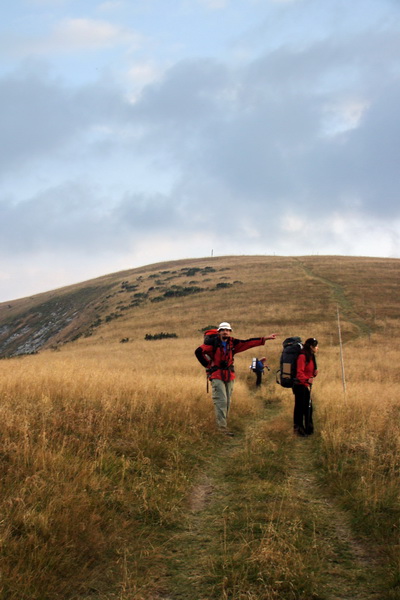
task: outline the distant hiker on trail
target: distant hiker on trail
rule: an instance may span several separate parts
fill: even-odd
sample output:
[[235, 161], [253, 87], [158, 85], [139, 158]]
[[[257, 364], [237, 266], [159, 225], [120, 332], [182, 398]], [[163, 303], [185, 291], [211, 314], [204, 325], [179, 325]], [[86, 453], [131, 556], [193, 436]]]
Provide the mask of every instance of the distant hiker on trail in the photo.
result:
[[232, 337], [232, 328], [228, 322], [222, 322], [219, 326], [215, 334], [211, 336], [201, 345], [195, 350], [195, 354], [200, 363], [207, 369], [207, 374], [212, 386], [212, 397], [214, 405], [217, 426], [219, 430], [227, 435], [234, 435], [227, 428], [227, 417], [229, 411], [235, 376], [234, 367], [234, 355], [254, 347], [264, 345], [266, 340], [272, 340], [276, 338], [276, 334], [272, 334], [268, 336], [243, 340]]
[[312, 434], [314, 430], [313, 426], [312, 411], [311, 390], [314, 378], [318, 375], [317, 367], [316, 354], [318, 350], [318, 341], [314, 338], [308, 338], [305, 342], [303, 347], [297, 359], [296, 381], [293, 386], [293, 393], [295, 398], [294, 413], [294, 433], [302, 437]]
[[265, 366], [269, 371], [269, 367], [265, 364], [266, 360], [266, 356], [261, 358], [253, 358], [251, 366], [249, 367], [256, 375], [256, 386], [258, 387], [261, 385], [262, 381], [262, 377], [264, 370]]

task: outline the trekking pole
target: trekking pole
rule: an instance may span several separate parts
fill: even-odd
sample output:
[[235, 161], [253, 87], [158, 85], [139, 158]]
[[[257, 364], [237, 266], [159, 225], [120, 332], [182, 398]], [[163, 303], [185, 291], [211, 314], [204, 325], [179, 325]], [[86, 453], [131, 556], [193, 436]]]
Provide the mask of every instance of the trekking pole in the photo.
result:
[[311, 397], [312, 389], [312, 384], [310, 384], [310, 394], [309, 399], [308, 408], [305, 426], [305, 431], [307, 435], [310, 433], [311, 412], [312, 410], [312, 395]]
[[338, 330], [339, 336], [340, 356], [341, 362], [342, 380], [344, 397], [346, 394], [346, 384], [345, 375], [344, 362], [343, 355], [342, 342], [341, 331], [340, 320], [339, 311], [339, 307], [337, 304], [337, 310]]

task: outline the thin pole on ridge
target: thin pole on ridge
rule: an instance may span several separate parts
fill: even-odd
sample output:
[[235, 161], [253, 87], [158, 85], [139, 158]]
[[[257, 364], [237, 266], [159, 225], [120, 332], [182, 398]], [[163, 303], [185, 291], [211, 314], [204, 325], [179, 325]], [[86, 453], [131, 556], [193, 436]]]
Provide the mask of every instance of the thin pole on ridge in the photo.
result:
[[344, 364], [343, 351], [342, 344], [341, 329], [340, 320], [339, 307], [337, 304], [337, 310], [338, 332], [339, 336], [340, 356], [341, 363], [342, 379], [344, 397], [346, 394], [346, 384], [345, 373]]

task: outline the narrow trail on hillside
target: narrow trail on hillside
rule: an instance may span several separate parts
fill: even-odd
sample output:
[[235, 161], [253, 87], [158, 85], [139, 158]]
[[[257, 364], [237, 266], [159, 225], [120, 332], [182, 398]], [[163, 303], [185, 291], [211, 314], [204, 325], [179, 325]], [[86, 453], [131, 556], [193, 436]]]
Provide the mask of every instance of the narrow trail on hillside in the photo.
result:
[[368, 324], [364, 318], [358, 314], [354, 306], [345, 293], [344, 289], [337, 283], [329, 279], [316, 274], [311, 268], [307, 266], [298, 258], [293, 258], [294, 261], [301, 266], [301, 267], [308, 276], [323, 283], [330, 288], [334, 299], [343, 316], [358, 329], [360, 336], [369, 335], [372, 333], [372, 328], [370, 324]]
[[295, 439], [292, 470], [288, 480], [288, 493], [299, 501], [304, 503], [305, 509], [317, 515], [319, 520], [325, 525], [326, 529], [320, 542], [324, 544], [327, 550], [328, 558], [325, 565], [324, 584], [324, 596], [329, 600], [382, 600], [380, 593], [375, 589], [376, 571], [379, 567], [371, 550], [364, 542], [356, 538], [351, 528], [349, 515], [336, 504], [326, 493], [318, 481], [315, 468], [315, 459], [316, 447], [312, 439]]
[[[221, 442], [208, 461], [189, 497], [186, 519], [181, 531], [172, 536], [165, 550], [165, 569], [159, 579], [158, 591], [147, 600], [207, 600], [245, 597], [226, 593], [221, 580], [220, 585], [208, 586], [210, 576], [214, 575], [216, 562], [229, 564], [229, 547], [226, 543], [224, 513], [229, 510], [233, 492], [230, 479], [226, 475], [227, 465], [243, 453], [246, 440], [255, 436], [265, 435], [265, 423], [273, 428], [275, 420], [283, 419], [276, 409], [270, 412], [266, 410], [262, 418], [249, 423], [243, 433], [234, 438], [221, 438]], [[382, 600], [382, 596], [376, 591], [377, 565], [368, 547], [353, 535], [347, 514], [332, 501], [319, 483], [315, 464], [317, 448], [316, 440], [312, 438], [302, 439], [294, 438], [288, 442], [288, 430], [284, 433], [288, 450], [288, 473], [281, 490], [283, 497], [298, 508], [299, 516], [304, 511], [314, 519], [315, 548], [323, 549], [324, 560], [314, 568], [321, 571], [317, 578], [319, 582], [318, 593], [312, 596], [314, 600]], [[256, 596], [249, 592], [248, 598], [266, 599], [281, 598], [306, 598], [294, 588], [289, 595], [281, 595], [278, 590], [268, 595]], [[246, 506], [243, 502], [240, 509], [245, 512]], [[268, 505], [267, 495], [262, 503]], [[266, 513], [265, 522], [269, 521]]]
[[183, 530], [171, 538], [165, 550], [166, 564], [166, 570], [160, 582], [166, 590], [150, 600], [209, 600], [203, 594], [201, 588], [201, 582], [212, 567], [215, 554], [224, 552], [223, 544], [218, 547], [215, 532], [221, 527], [221, 512], [215, 508], [228, 493], [229, 484], [224, 476], [226, 465], [230, 458], [243, 444], [241, 437], [230, 438], [220, 435], [221, 443], [217, 450], [209, 460], [206, 469], [198, 475], [198, 479], [189, 496], [186, 518]]

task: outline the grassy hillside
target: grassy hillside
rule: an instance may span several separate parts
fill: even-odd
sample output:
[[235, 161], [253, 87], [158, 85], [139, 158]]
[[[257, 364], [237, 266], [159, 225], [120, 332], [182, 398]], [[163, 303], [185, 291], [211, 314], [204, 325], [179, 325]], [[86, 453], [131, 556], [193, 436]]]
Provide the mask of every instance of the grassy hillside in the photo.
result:
[[[50, 347], [56, 347], [79, 338], [94, 336], [96, 340], [100, 331], [107, 337], [121, 333], [122, 337], [137, 335], [141, 337], [145, 329], [163, 328], [167, 325], [181, 335], [196, 335], [201, 325], [219, 321], [223, 313], [246, 335], [256, 328], [270, 323], [284, 335], [304, 322], [303, 312], [307, 312], [307, 322], [318, 321], [324, 335], [334, 336], [336, 304], [340, 306], [345, 322], [345, 340], [381, 328], [380, 318], [398, 318], [398, 260], [336, 257], [225, 257], [218, 258], [187, 260], [158, 264], [106, 276], [90, 281], [31, 297], [0, 304], [0, 356], [26, 354]], [[384, 296], [384, 307], [380, 306]]]
[[[3, 356], [19, 355], [0, 361], [1, 550], [2, 562], [0, 597], [9, 600], [104, 599], [136, 600], [199, 599], [270, 599], [399, 598], [400, 446], [398, 387], [400, 349], [388, 341], [397, 339], [399, 324], [399, 260], [339, 257], [266, 257], [258, 256], [187, 260], [152, 265], [0, 305], [0, 340]], [[238, 338], [278, 332], [279, 341], [269, 341], [263, 351], [272, 369], [260, 391], [255, 391], [253, 374], [249, 372], [252, 351], [236, 356], [237, 375], [230, 423], [238, 436], [222, 441], [215, 433], [212, 403], [206, 392], [204, 372], [192, 353], [201, 340], [203, 328], [229, 320]], [[320, 340], [319, 373], [314, 389], [316, 435], [306, 441], [291, 438], [292, 394], [273, 382], [283, 338], [294, 335], [315, 336]], [[343, 339], [347, 391], [344, 395], [338, 340], [338, 308]]]

